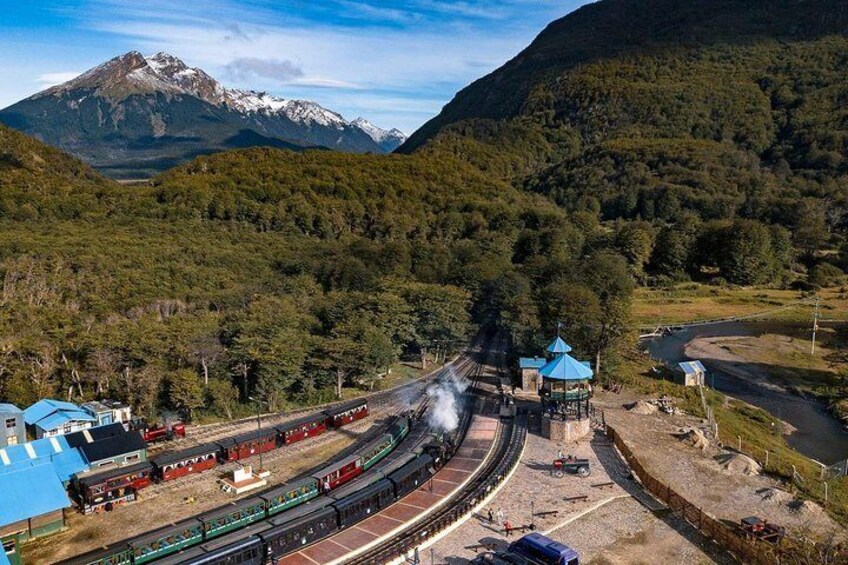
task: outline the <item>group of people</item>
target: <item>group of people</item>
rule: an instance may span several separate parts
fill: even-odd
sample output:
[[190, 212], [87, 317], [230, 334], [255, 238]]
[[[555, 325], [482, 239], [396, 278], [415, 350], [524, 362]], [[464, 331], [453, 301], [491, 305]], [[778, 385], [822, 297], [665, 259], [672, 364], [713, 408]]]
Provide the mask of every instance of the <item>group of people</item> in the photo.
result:
[[501, 508], [499, 507], [495, 515], [490, 507], [487, 511], [488, 524], [493, 525], [496, 516], [497, 522], [498, 527], [503, 528], [505, 535], [507, 538], [511, 537], [513, 527], [509, 520], [504, 518], [504, 514]]

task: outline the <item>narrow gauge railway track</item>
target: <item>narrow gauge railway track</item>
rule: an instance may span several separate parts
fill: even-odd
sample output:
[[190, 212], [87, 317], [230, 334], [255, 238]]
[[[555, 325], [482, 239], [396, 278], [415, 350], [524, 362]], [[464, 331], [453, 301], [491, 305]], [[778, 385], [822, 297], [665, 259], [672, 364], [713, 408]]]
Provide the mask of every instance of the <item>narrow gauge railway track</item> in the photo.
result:
[[[150, 454], [155, 455], [184, 449], [220, 439], [225, 436], [234, 434], [243, 428], [255, 427], [257, 420], [257, 416], [207, 425], [200, 427], [188, 427], [185, 438], [176, 439], [166, 443], [151, 446]], [[447, 371], [454, 370], [460, 372], [470, 363], [474, 363], [470, 349], [440, 369], [429, 373], [412, 381], [384, 390], [365, 394], [359, 397], [368, 400], [371, 411], [395, 404], [394, 397], [400, 395], [406, 390], [414, 390], [416, 395], [424, 394], [428, 383], [436, 379]], [[352, 400], [348, 399], [289, 411], [259, 415], [259, 420], [263, 426], [273, 426], [343, 404]]]
[[504, 425], [498, 435], [496, 451], [481, 471], [458, 493], [450, 501], [448, 506], [438, 510], [431, 515], [395, 536], [390, 540], [356, 557], [345, 562], [345, 565], [374, 565], [388, 563], [407, 555], [428, 539], [457, 522], [474, 509], [490, 490], [504, 480], [511, 470], [518, 462], [526, 437], [526, 428], [523, 415], [514, 421]]
[[[385, 542], [345, 562], [345, 565], [374, 565], [388, 563], [407, 555], [428, 539], [461, 520], [479, 504], [491, 490], [504, 481], [519, 461], [527, 435], [526, 415], [522, 414], [502, 425], [496, 439], [496, 448], [483, 467], [461, 491], [455, 494], [447, 505], [401, 532]], [[470, 423], [470, 415], [462, 433], [463, 439]], [[498, 373], [502, 373], [502, 364], [498, 362]]]

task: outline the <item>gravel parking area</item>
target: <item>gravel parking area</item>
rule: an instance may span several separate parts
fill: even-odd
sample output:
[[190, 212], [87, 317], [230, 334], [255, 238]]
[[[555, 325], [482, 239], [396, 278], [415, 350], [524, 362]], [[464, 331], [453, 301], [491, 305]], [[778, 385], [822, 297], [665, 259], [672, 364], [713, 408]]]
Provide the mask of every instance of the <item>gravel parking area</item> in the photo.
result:
[[607, 420], [625, 440], [635, 454], [657, 479], [669, 485], [692, 503], [730, 524], [737, 524], [741, 518], [756, 515], [786, 527], [789, 532], [824, 537], [834, 534], [840, 538], [845, 538], [845, 529], [832, 520], [821, 507], [811, 502], [801, 502], [786, 490], [790, 488], [780, 481], [764, 475], [749, 476], [723, 468], [717, 459], [728, 455], [712, 443], [704, 450], [689, 446], [677, 437], [682, 430], [701, 426], [701, 420], [685, 414], [673, 416], [659, 412], [654, 414], [637, 414], [626, 410], [623, 406], [628, 400], [609, 393], [601, 393], [596, 398], [596, 405], [603, 406]]
[[[423, 553], [427, 563], [432, 554], [435, 563], [455, 565], [469, 563], [475, 556], [489, 548], [503, 549], [510, 541], [497, 521], [498, 509], [514, 528], [534, 523], [537, 529], [577, 549], [581, 555], [581, 563], [636, 563], [644, 555], [645, 562], [693, 563], [732, 562], [719, 555], [712, 555], [714, 548], [690, 527], [649, 508], [661, 508], [653, 500], [645, 496], [634, 482], [628, 478], [629, 472], [606, 437], [599, 432], [577, 443], [558, 445], [540, 436], [538, 432], [538, 419], [533, 419], [522, 462], [513, 476], [486, 508], [448, 535]], [[559, 480], [550, 474], [550, 464], [559, 451], [591, 460], [592, 475], [585, 479], [567, 475]], [[495, 522], [490, 525], [487, 513], [490, 508]], [[520, 538], [521, 532], [514, 532], [511, 539]], [[660, 562], [655, 559], [657, 555], [664, 557]]]

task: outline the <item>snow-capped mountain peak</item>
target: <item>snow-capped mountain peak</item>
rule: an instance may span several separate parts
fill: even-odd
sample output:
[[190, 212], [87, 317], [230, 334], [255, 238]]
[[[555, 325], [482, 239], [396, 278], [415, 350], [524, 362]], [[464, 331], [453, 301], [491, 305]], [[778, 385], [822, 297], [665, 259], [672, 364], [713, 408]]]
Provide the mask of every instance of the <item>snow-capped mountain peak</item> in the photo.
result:
[[402, 144], [406, 139], [406, 135], [396, 129], [389, 130], [385, 130], [376, 126], [364, 118], [360, 117], [350, 122], [350, 125], [357, 127], [370, 136], [376, 143], [380, 144], [389, 140], [395, 140], [399, 141], [398, 145]]
[[[312, 101], [283, 98], [268, 93], [246, 89], [226, 88], [200, 68], [191, 67], [175, 56], [162, 52], [147, 56], [131, 51], [107, 61], [64, 83], [41, 92], [4, 110], [20, 123], [24, 114], [31, 124], [29, 132], [50, 140], [56, 145], [83, 153], [93, 161], [120, 148], [112, 160], [121, 163], [131, 154], [143, 155], [143, 159], [158, 160], [161, 149], [148, 149], [143, 146], [151, 137], [160, 140], [161, 146], [179, 156], [185, 145], [186, 156], [218, 149], [264, 145], [301, 148], [322, 147], [362, 153], [382, 153], [394, 151], [406, 138], [396, 130], [386, 131], [361, 118], [350, 122], [341, 115]], [[73, 124], [96, 123], [95, 128], [85, 129]], [[83, 150], [77, 149], [80, 139], [87, 140]], [[169, 146], [171, 136], [182, 140]], [[56, 129], [56, 122], [67, 124], [65, 128]]]

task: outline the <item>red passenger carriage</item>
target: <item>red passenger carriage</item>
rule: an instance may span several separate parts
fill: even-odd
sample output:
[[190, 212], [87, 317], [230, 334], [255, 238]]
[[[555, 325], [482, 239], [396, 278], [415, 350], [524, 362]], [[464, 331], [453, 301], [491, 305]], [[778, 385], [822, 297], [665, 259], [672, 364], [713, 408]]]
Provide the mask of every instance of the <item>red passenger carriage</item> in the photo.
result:
[[312, 477], [319, 481], [319, 487], [322, 492], [327, 492], [349, 481], [359, 475], [363, 472], [361, 456], [356, 454], [348, 457], [339, 462], [325, 468], [312, 475]]
[[348, 424], [354, 421], [362, 419], [368, 416], [369, 412], [366, 399], [359, 399], [328, 409], [324, 411], [328, 419], [328, 424], [338, 428]]
[[217, 441], [216, 444], [220, 446], [226, 461], [232, 461], [244, 459], [258, 454], [267, 452], [276, 449], [277, 445], [277, 431], [273, 428], [270, 428], [247, 433]]
[[85, 513], [97, 512], [104, 508], [108, 512], [116, 505], [136, 500], [136, 492], [151, 485], [152, 465], [147, 461], [130, 466], [117, 468], [93, 474], [84, 474], [76, 476], [74, 487], [81, 509]]
[[322, 434], [327, 430], [327, 416], [323, 413], [310, 416], [275, 426], [279, 439], [281, 445], [287, 445], [304, 439]]
[[175, 453], [165, 454], [157, 457], [152, 460], [155, 475], [158, 480], [167, 481], [191, 474], [203, 472], [218, 465], [218, 453], [222, 450], [218, 444], [205, 444], [180, 451]]

